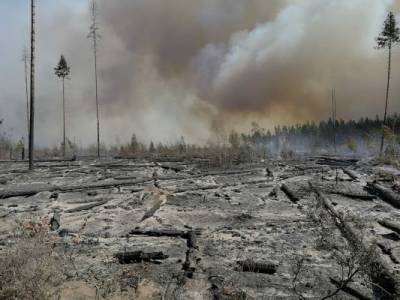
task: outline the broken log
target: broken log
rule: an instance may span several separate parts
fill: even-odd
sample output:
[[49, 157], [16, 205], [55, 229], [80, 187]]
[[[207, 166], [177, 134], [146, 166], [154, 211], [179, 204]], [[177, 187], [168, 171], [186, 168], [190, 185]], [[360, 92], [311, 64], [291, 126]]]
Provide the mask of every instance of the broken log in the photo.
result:
[[163, 260], [168, 258], [168, 255], [166, 255], [162, 252], [154, 252], [146, 253], [142, 251], [135, 251], [133, 252], [123, 252], [117, 253], [114, 255], [118, 260], [120, 264], [129, 264], [134, 263], [149, 262], [160, 263], [156, 261], [158, 260]]
[[341, 191], [332, 190], [328, 191], [329, 194], [333, 194], [342, 196], [353, 199], [358, 200], [368, 201], [372, 201], [377, 198], [375, 197], [377, 196], [366, 194], [360, 194], [349, 192]]
[[378, 220], [378, 223], [384, 227], [385, 227], [399, 234], [400, 234], [400, 224], [387, 220], [381, 219], [383, 220]]
[[93, 208], [96, 207], [106, 204], [109, 200], [107, 199], [108, 200], [104, 200], [92, 203], [85, 205], [80, 206], [75, 208], [69, 209], [64, 212], [68, 213], [73, 213], [88, 210]]
[[343, 172], [347, 175], [352, 179], [354, 180], [358, 180], [359, 178], [358, 174], [356, 173], [352, 170], [344, 168], [342, 168]]
[[370, 193], [379, 196], [382, 200], [390, 204], [394, 207], [400, 209], [400, 195], [385, 187], [375, 182], [373, 183], [367, 183], [367, 186], [364, 188]]
[[22, 189], [6, 189], [0, 190], [0, 199], [4, 199], [8, 198], [21, 196], [26, 197], [35, 195], [41, 192], [45, 192], [47, 191], [52, 192], [56, 191], [63, 192], [71, 192], [84, 190], [97, 189], [105, 189], [117, 187], [130, 186], [152, 182], [152, 178], [141, 178], [143, 179], [136, 180], [114, 181], [116, 180], [111, 181], [96, 183], [87, 183], [83, 184], [66, 186], [67, 185], [53, 185], [49, 184], [45, 185], [31, 185]]
[[[391, 293], [394, 297], [389, 299], [397, 299], [396, 297], [400, 297], [400, 278], [381, 256], [378, 254], [373, 260], [374, 270], [370, 275], [373, 282], [378, 286]], [[342, 213], [338, 213], [328, 198], [324, 196], [320, 190], [309, 181], [310, 188], [317, 194], [317, 198], [325, 209], [335, 218], [336, 225], [348, 242], [353, 244], [358, 241], [357, 247], [362, 247], [367, 253], [368, 246], [355, 230], [346, 222], [345, 217]]]
[[389, 256], [393, 263], [398, 264], [400, 263], [396, 256], [393, 253], [392, 249], [388, 244], [380, 242], [377, 242], [377, 246], [381, 249], [382, 253], [383, 253]]
[[160, 208], [163, 203], [163, 201], [162, 200], [158, 200], [151, 208], [147, 210], [141, 219], [140, 223], [147, 219], [152, 217], [159, 208], [160, 210]]
[[51, 231], [55, 231], [58, 230], [61, 224], [60, 219], [60, 214], [57, 212], [56, 211], [50, 221], [50, 229]]
[[339, 280], [336, 279], [332, 277], [330, 277], [330, 281], [338, 288], [352, 296], [360, 300], [372, 300], [372, 298], [366, 295], [365, 294], [354, 287], [350, 286], [349, 284], [345, 285]]
[[173, 229], [158, 229], [150, 230], [134, 229], [129, 232], [130, 235], [140, 235], [154, 237], [178, 237], [182, 238], [187, 239], [189, 231], [185, 231]]
[[185, 168], [185, 167], [180, 165], [172, 164], [165, 164], [157, 163], [155, 164], [163, 169], [168, 170], [172, 170], [176, 172], [180, 172], [186, 169]]
[[300, 200], [298, 196], [285, 184], [284, 183], [281, 187], [281, 189], [292, 202], [295, 203], [299, 202]]
[[238, 268], [239, 271], [248, 272], [261, 273], [265, 274], [269, 274], [271, 275], [276, 273], [277, 269], [277, 265], [273, 263], [267, 262], [256, 262], [252, 260], [248, 260], [242, 261], [238, 261], [237, 264], [238, 264], [240, 268]]
[[320, 165], [324, 165], [342, 167], [347, 167], [353, 165], [359, 161], [356, 159], [345, 159], [341, 158], [323, 157], [317, 157], [317, 159], [316, 164]]

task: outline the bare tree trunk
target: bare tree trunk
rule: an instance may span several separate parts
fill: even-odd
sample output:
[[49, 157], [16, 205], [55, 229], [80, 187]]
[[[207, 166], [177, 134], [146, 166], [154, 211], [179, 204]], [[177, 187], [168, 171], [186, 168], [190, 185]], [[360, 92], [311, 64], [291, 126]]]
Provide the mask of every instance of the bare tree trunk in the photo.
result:
[[33, 159], [34, 153], [34, 116], [35, 86], [35, 0], [31, 0], [31, 57], [30, 80], [30, 115], [29, 124], [30, 122], [29, 131], [29, 169], [33, 171], [34, 165]]
[[96, 107], [97, 129], [97, 155], [100, 159], [100, 132], [99, 109], [98, 92], [98, 88], [97, 55], [97, 39], [101, 37], [98, 33], [98, 30], [96, 18], [96, 4], [95, 0], [91, 1], [92, 23], [90, 27], [90, 31], [88, 37], [93, 39], [93, 44], [94, 66], [95, 83], [95, 87]]
[[333, 131], [333, 137], [334, 151], [335, 155], [337, 153], [336, 138], [336, 96], [335, 89], [333, 89], [332, 92], [332, 113]]
[[99, 116], [99, 112], [98, 93], [98, 84], [97, 65], [97, 47], [96, 36], [94, 39], [94, 59], [95, 75], [95, 79], [96, 107], [97, 127], [97, 155], [100, 159], [100, 135]]
[[66, 139], [65, 116], [65, 79], [63, 76], [62, 81], [62, 89], [63, 107], [63, 142], [62, 149], [63, 157], [67, 156], [66, 155]]
[[27, 50], [26, 48], [24, 49], [23, 58], [24, 63], [25, 81], [26, 99], [26, 109], [27, 127], [27, 136], [29, 136], [29, 127], [30, 129], [29, 122], [29, 97], [28, 78], [28, 59]]
[[382, 129], [382, 133], [380, 149], [380, 154], [381, 156], [383, 152], [384, 142], [385, 128], [387, 119], [387, 115], [388, 103], [390, 86], [391, 68], [391, 61], [392, 49], [392, 45], [393, 44], [389, 43], [389, 49], [388, 66], [388, 70], [387, 85], [386, 94], [385, 109], [383, 122]]

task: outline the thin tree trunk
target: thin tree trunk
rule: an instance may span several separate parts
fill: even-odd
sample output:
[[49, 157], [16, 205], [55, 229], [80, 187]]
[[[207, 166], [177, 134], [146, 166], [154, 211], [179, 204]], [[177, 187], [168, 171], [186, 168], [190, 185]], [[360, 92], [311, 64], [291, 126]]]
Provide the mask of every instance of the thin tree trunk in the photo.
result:
[[65, 79], [63, 76], [62, 83], [62, 89], [63, 107], [63, 146], [62, 144], [63, 157], [67, 156], [66, 155], [66, 139], [65, 116]]
[[97, 127], [97, 155], [99, 159], [100, 157], [100, 135], [99, 116], [99, 112], [98, 93], [98, 84], [97, 65], [97, 46], [96, 37], [94, 37], [94, 57], [95, 77], [95, 85], [96, 103], [96, 107]]
[[332, 113], [333, 131], [333, 137], [334, 151], [335, 155], [337, 153], [336, 138], [336, 98], [335, 89], [333, 89], [332, 92]]
[[380, 149], [380, 154], [381, 156], [383, 152], [384, 142], [385, 129], [387, 118], [388, 103], [390, 86], [391, 68], [391, 61], [392, 49], [392, 45], [390, 42], [389, 47], [388, 67], [387, 87], [386, 92], [385, 110], [382, 128], [382, 133]]
[[30, 118], [29, 123], [30, 121], [29, 132], [29, 169], [33, 171], [34, 165], [33, 159], [34, 151], [34, 115], [35, 109], [34, 111], [35, 91], [35, 0], [31, 0], [31, 58], [30, 81]]
[[94, 63], [95, 87], [96, 107], [97, 129], [97, 155], [100, 159], [100, 130], [99, 111], [98, 90], [98, 82], [97, 61], [97, 38], [99, 38], [99, 36], [97, 32], [98, 28], [97, 29], [96, 14], [96, 4], [95, 0], [92, 0], [92, 7], [91, 5], [92, 13], [92, 23], [90, 28], [90, 32], [88, 37], [91, 37], [93, 40], [93, 47]]
[[28, 63], [27, 49], [25, 47], [24, 54], [24, 62], [25, 80], [26, 99], [26, 109], [27, 127], [27, 135], [29, 138], [29, 127], [30, 129], [29, 122], [29, 97], [28, 78], [28, 67], [27, 63]]

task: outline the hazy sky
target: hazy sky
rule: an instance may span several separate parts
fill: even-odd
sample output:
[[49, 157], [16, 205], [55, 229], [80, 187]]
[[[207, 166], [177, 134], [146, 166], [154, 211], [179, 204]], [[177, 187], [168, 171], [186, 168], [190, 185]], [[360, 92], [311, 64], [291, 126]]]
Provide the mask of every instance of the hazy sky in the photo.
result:
[[[400, 13], [400, 0], [141, 0], [98, 0], [98, 16], [102, 37], [99, 48], [101, 131], [104, 142], [111, 143], [126, 142], [134, 131], [143, 142], [156, 141], [173, 142], [183, 135], [189, 142], [207, 142], [217, 130], [247, 129], [253, 120], [271, 129], [275, 124], [292, 124], [310, 119], [315, 120], [329, 117], [331, 88], [335, 86], [338, 99], [338, 116], [345, 119], [382, 115], [385, 90], [387, 52], [374, 50], [375, 39], [389, 10]], [[61, 82], [52, 71], [63, 53], [71, 67], [71, 79], [67, 83], [67, 134], [70, 139], [85, 145], [94, 143], [96, 130], [92, 46], [87, 37], [90, 22], [88, 0], [37, 0], [37, 47], [36, 140], [39, 145], [53, 145], [61, 142], [62, 124]], [[29, 0], [0, 0], [0, 115], [11, 135], [18, 137], [24, 136], [26, 131], [24, 69], [21, 59], [23, 48], [29, 45]], [[400, 112], [400, 49], [394, 49], [390, 112]]]

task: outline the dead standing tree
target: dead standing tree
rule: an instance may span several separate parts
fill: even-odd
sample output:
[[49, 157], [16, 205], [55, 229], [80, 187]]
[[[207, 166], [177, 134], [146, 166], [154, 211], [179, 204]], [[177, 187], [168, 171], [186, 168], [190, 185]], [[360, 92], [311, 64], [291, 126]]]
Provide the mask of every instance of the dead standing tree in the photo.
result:
[[396, 45], [396, 44], [400, 42], [400, 30], [397, 26], [395, 17], [393, 12], [389, 12], [388, 16], [384, 23], [384, 28], [380, 35], [377, 39], [377, 49], [389, 49], [388, 60], [388, 65], [387, 84], [385, 106], [385, 110], [384, 115], [382, 136], [381, 140], [380, 151], [381, 155], [383, 151], [385, 132], [385, 127], [387, 119], [387, 114], [389, 94], [390, 87], [391, 67], [392, 47]]
[[27, 50], [27, 48], [24, 48], [22, 57], [22, 61], [24, 64], [25, 85], [26, 101], [26, 110], [27, 128], [27, 135], [29, 135], [29, 94], [28, 75], [28, 64], [29, 58]]
[[70, 68], [67, 63], [65, 58], [62, 54], [59, 62], [56, 68], [54, 68], [55, 72], [55, 73], [58, 77], [62, 79], [62, 93], [63, 113], [63, 140], [62, 145], [63, 157], [67, 156], [66, 155], [66, 143], [65, 114], [65, 79], [70, 73]]
[[88, 37], [92, 39], [93, 45], [94, 64], [95, 86], [96, 109], [97, 125], [97, 156], [100, 157], [100, 133], [99, 112], [98, 89], [98, 83], [97, 60], [97, 43], [99, 38], [101, 37], [98, 32], [99, 29], [97, 23], [97, 9], [96, 5], [95, 0], [92, 0], [91, 4], [92, 22], [90, 27], [90, 31]]
[[30, 79], [30, 113], [29, 124], [30, 122], [29, 131], [29, 169], [33, 171], [34, 164], [33, 160], [34, 150], [34, 111], [35, 89], [35, 0], [31, 0], [31, 55], [30, 60], [31, 58]]

